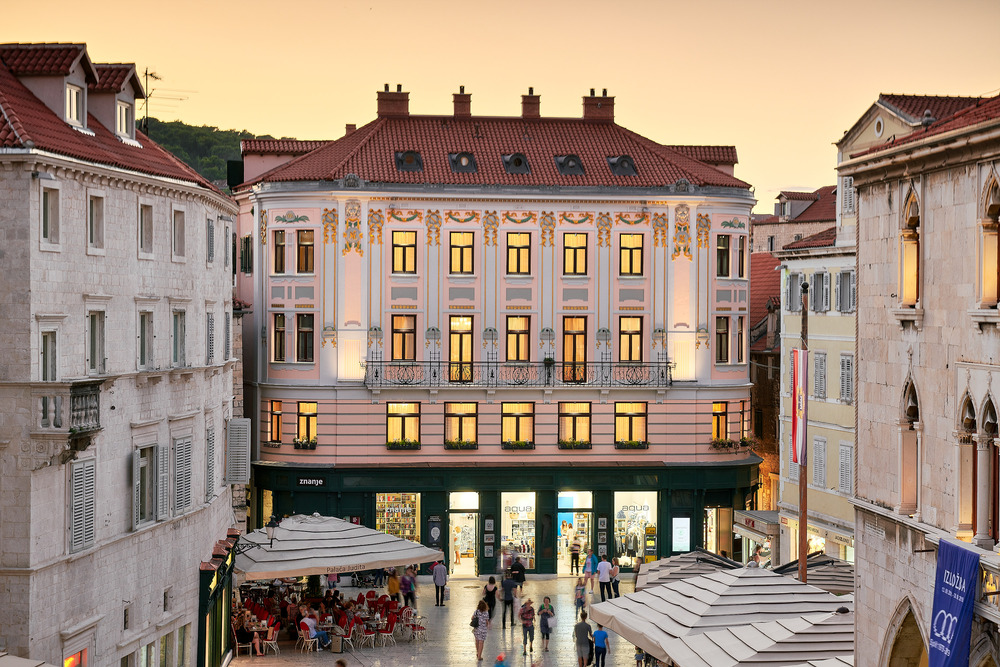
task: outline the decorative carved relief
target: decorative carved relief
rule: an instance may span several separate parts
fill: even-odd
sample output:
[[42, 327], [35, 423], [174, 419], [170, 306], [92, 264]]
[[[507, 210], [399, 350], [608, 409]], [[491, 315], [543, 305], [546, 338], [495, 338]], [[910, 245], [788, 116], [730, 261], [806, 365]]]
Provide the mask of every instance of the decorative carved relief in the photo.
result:
[[589, 224], [593, 222], [594, 214], [589, 212], [561, 212], [559, 216], [559, 224], [571, 224], [575, 225], [582, 224]]
[[[537, 218], [536, 214], [532, 212], [505, 211], [503, 215], [503, 221], [515, 224], [534, 223]], [[552, 217], [554, 225], [554, 213], [549, 213], [547, 214], [543, 212], [543, 216], [548, 215]]]
[[742, 221], [737, 218], [733, 218], [732, 220], [723, 221], [720, 226], [723, 228], [742, 229], [746, 229], [746, 222]]
[[541, 244], [543, 247], [547, 245], [554, 247], [554, 232], [556, 224], [554, 213], [550, 212], [543, 212], [540, 220], [541, 234], [540, 232]]
[[462, 224], [469, 223], [478, 223], [480, 214], [476, 211], [446, 211], [444, 216], [446, 221]]
[[296, 215], [293, 211], [289, 210], [285, 215], [276, 217], [274, 222], [283, 223], [289, 223], [306, 222], [309, 220], [308, 216], [302, 215]]
[[499, 223], [499, 219], [497, 213], [494, 211], [487, 211], [483, 217], [483, 224], [485, 244], [488, 246], [497, 244], [497, 234]]
[[615, 217], [616, 224], [634, 225], [641, 224], [649, 224], [649, 212], [640, 212], [638, 213], [618, 213]]
[[709, 234], [711, 227], [711, 220], [709, 214], [698, 214], [696, 223], [697, 227], [697, 243], [699, 248], [709, 248]]
[[391, 208], [387, 212], [387, 216], [390, 221], [402, 222], [403, 223], [416, 222], [420, 223], [423, 217], [423, 212], [419, 210], [409, 210], [403, 211]]
[[355, 250], [362, 257], [364, 250], [362, 245], [363, 235], [361, 228], [361, 203], [357, 200], [349, 200], [345, 206], [345, 244], [342, 250], [342, 255], [346, 255]]
[[440, 240], [441, 215], [438, 210], [427, 211], [425, 219], [427, 230], [427, 245], [440, 246]]
[[323, 210], [322, 219], [324, 234], [324, 244], [336, 243], [337, 232], [338, 212], [336, 208]]
[[267, 233], [268, 219], [267, 210], [262, 210], [260, 217], [260, 233], [261, 245], [266, 245], [267, 241]]
[[382, 230], [384, 222], [384, 217], [381, 209], [370, 209], [368, 215], [369, 239], [369, 244], [375, 244], [382, 245], [383, 239], [382, 234]]
[[654, 247], [666, 247], [667, 243], [668, 229], [668, 215], [664, 213], [653, 214], [652, 224]]
[[597, 243], [598, 247], [610, 247], [610, 240], [612, 224], [612, 219], [610, 213], [605, 212], [597, 214]]
[[688, 260], [692, 259], [691, 248], [690, 217], [690, 211], [688, 205], [680, 204], [675, 209], [675, 225], [673, 245], [672, 261], [683, 254]]

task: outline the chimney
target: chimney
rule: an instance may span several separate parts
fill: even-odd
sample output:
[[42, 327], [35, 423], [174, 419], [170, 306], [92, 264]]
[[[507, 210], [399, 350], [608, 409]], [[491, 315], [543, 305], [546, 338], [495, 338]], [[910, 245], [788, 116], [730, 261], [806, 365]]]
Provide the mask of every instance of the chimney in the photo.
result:
[[377, 115], [379, 118], [386, 117], [406, 117], [409, 115], [408, 106], [408, 92], [403, 92], [401, 84], [397, 84], [396, 92], [390, 92], [389, 85], [387, 82], [384, 91], [379, 92], [377, 98]]
[[522, 95], [522, 118], [540, 118], [540, 96], [534, 94], [533, 87], [529, 87], [527, 95]]
[[357, 128], [356, 124], [352, 123], [347, 123], [345, 129], [345, 136], [352, 134]]
[[453, 94], [454, 112], [454, 116], [466, 118], [471, 117], [471, 94], [465, 94], [464, 84], [460, 89], [459, 93]]
[[589, 120], [607, 122], [614, 122], [614, 96], [607, 96], [607, 89], [603, 89], [601, 96], [595, 96], [595, 89], [590, 89], [590, 95], [583, 98], [583, 118]]

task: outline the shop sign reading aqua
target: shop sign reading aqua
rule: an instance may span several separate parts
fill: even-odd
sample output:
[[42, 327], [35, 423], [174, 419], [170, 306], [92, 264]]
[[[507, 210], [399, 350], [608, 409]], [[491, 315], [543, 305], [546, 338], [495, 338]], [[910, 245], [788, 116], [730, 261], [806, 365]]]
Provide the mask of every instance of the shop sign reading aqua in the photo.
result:
[[533, 510], [533, 506], [529, 505], [522, 506], [505, 506], [505, 512], [510, 513], [531, 513]]
[[928, 667], [948, 667], [968, 664], [971, 635], [971, 628], [975, 599], [979, 561], [979, 555], [959, 542], [942, 539], [939, 545], [929, 646]]

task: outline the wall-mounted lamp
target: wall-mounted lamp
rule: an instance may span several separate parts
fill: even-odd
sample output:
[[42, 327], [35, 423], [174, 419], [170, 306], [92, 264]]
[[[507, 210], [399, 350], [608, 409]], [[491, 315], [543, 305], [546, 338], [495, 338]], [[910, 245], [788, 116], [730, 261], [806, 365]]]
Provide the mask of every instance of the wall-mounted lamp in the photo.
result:
[[57, 179], [47, 172], [32, 171], [32, 179], [51, 181], [55, 181]]

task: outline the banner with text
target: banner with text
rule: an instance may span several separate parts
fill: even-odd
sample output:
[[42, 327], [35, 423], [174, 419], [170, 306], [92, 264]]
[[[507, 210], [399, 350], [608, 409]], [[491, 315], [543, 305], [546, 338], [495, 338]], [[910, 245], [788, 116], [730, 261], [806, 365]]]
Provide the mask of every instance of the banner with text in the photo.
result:
[[792, 362], [792, 403], [793, 411], [791, 428], [792, 432], [792, 463], [799, 465], [805, 465], [807, 452], [806, 436], [808, 419], [807, 415], [808, 377], [808, 350], [800, 349], [793, 349]]
[[939, 544], [929, 649], [928, 667], [968, 666], [971, 637], [971, 629], [978, 578], [979, 555], [959, 542], [943, 539]]

